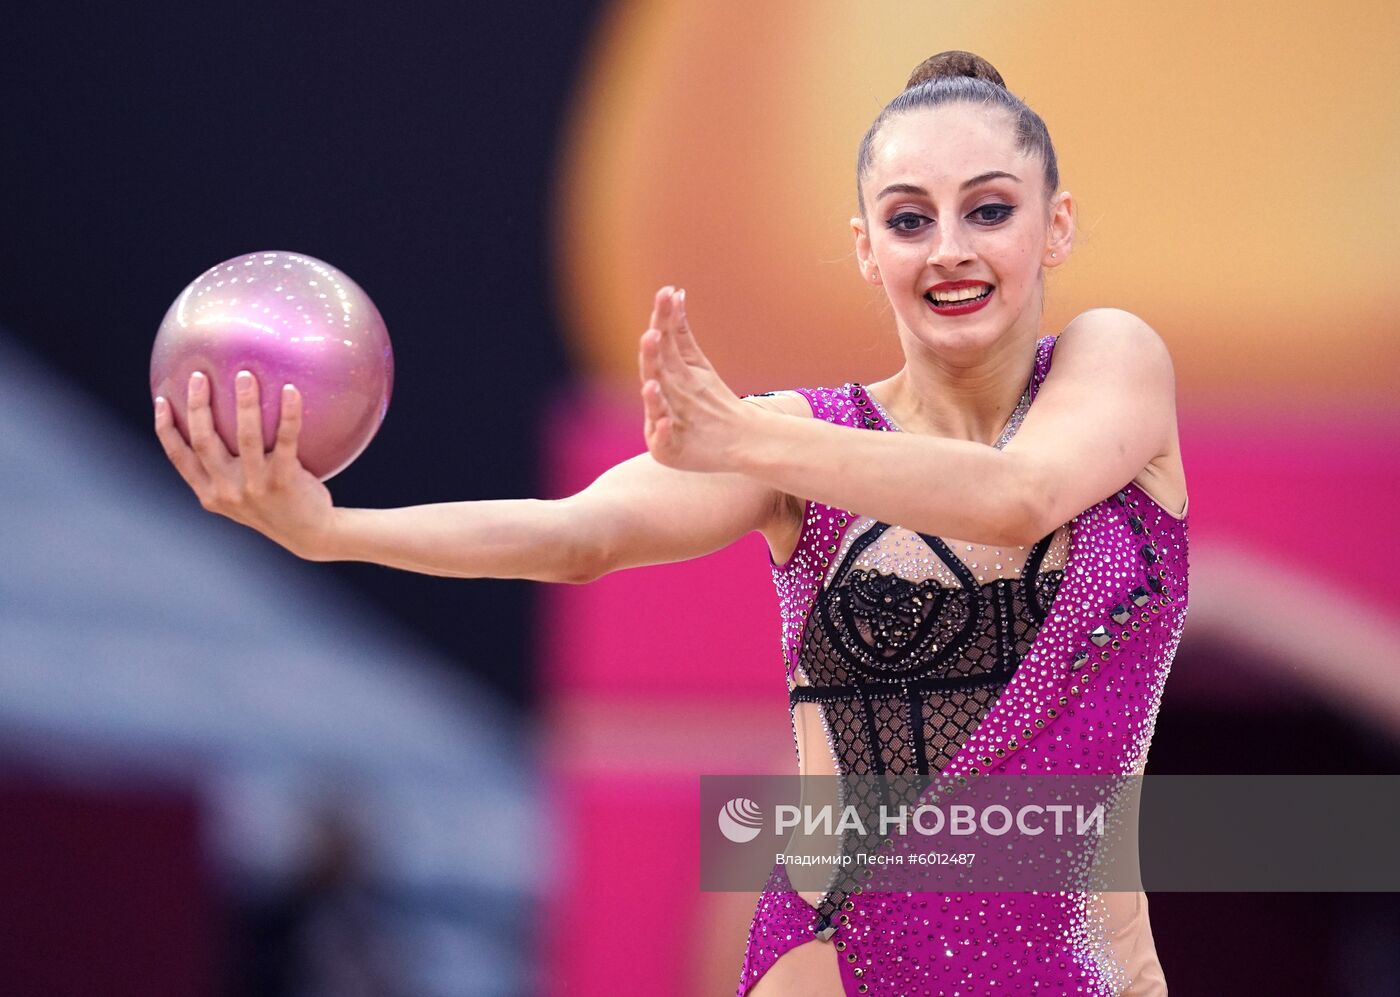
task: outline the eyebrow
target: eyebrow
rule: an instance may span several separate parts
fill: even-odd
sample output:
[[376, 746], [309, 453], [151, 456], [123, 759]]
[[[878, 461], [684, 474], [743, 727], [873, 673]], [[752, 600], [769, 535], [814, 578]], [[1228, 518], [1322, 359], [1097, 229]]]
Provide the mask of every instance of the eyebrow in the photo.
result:
[[[994, 170], [982, 173], [962, 183], [959, 188], [960, 191], [994, 179], [1007, 179], [1020, 183], [1020, 178], [1005, 171]], [[928, 192], [923, 188], [917, 185], [905, 183], [892, 184], [881, 190], [877, 196], [877, 200], [891, 193], [900, 193], [927, 196]]]

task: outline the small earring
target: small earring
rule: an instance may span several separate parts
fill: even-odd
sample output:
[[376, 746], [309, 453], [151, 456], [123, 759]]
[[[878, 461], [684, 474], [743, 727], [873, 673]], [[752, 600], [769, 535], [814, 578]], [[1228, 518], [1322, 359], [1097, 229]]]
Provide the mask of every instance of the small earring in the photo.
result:
[[1057, 252], [1052, 252], [1051, 254], [1052, 258], [1054, 258], [1058, 256]]
[[878, 268], [872, 266], [869, 278], [873, 283], [880, 283], [880, 277]]

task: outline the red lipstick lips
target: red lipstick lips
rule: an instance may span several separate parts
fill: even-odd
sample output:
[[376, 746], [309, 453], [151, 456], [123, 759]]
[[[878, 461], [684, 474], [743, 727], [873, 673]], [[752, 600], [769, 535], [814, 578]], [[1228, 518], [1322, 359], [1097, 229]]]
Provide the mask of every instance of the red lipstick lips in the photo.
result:
[[[925, 292], [924, 298], [933, 312], [945, 316], [955, 316], [967, 314], [980, 310], [989, 301], [994, 288], [986, 282], [975, 280], [959, 280], [942, 282], [934, 285]], [[947, 304], [936, 302], [932, 292], [939, 291], [957, 290], [963, 288], [982, 288], [986, 291], [981, 296]]]

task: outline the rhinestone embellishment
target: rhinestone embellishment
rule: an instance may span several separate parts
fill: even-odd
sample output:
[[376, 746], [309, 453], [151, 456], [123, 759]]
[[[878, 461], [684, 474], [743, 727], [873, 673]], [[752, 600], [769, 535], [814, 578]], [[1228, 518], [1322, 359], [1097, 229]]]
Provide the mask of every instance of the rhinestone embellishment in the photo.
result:
[[[1074, 517], [1063, 579], [1057, 589], [1032, 590], [1004, 580], [986, 590], [989, 617], [1011, 623], [1014, 600], [1047, 613], [1034, 639], [1013, 655], [996, 654], [996, 666], [1014, 673], [979, 724], [945, 763], [948, 778], [935, 789], [955, 801], [959, 786], [995, 773], [1134, 772], [1145, 757], [1162, 691], [1182, 629], [1186, 606], [1186, 521], [1169, 516], [1132, 484]], [[1024, 992], [1032, 982], [1045, 992], [1116, 993], [1125, 985], [1084, 893], [892, 893], [881, 889], [868, 868], [856, 874], [866, 889], [834, 897], [826, 917], [794, 892], [780, 867], [769, 880], [751, 925], [739, 994], [745, 994], [782, 954], [806, 940], [831, 938], [840, 927], [839, 949], [860, 993]], [[819, 718], [835, 763], [848, 756], [877, 767], [911, 755], [941, 731], [941, 714], [913, 709], [933, 702], [907, 673], [837, 674], [838, 658], [830, 658], [825, 671], [809, 656], [812, 612], [837, 593], [865, 534], [881, 528], [856, 514], [808, 501], [797, 551], [785, 564], [772, 566], [782, 617], [782, 644], [789, 675], [803, 674], [794, 705]], [[915, 637], [961, 580], [945, 576], [916, 601], [891, 587], [877, 599], [886, 632], [869, 631], [868, 649], [879, 647], [887, 669], [917, 643]], [[802, 389], [815, 416], [860, 431], [881, 429], [879, 402], [856, 384], [834, 389]], [[938, 634], [918, 651], [938, 655], [958, 643], [957, 634]], [[1047, 372], [1054, 339], [1047, 336], [1040, 344], [1033, 387]], [[844, 687], [863, 689], [855, 710], [844, 713], [833, 696]], [[916, 534], [883, 537], [887, 546], [918, 545]], [[1065, 946], [1070, 937], [1094, 957], [1086, 960]]]

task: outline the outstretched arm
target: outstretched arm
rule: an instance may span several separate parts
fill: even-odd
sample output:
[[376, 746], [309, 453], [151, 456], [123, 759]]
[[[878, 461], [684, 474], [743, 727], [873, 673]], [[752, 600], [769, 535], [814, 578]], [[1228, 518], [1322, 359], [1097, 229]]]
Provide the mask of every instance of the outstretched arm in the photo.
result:
[[644, 397], [653, 431], [647, 438], [651, 453], [670, 467], [739, 471], [776, 489], [924, 532], [1002, 545], [1029, 545], [1133, 479], [1169, 445], [1175, 420], [1174, 377], [1169, 354], [1158, 334], [1134, 315], [1117, 309], [1096, 309], [1078, 316], [1059, 336], [1053, 366], [1015, 437], [1002, 451], [977, 443], [915, 434], [856, 432], [818, 420], [796, 419], [739, 405], [704, 356], [684, 319], [684, 301], [664, 288], [655, 325], [642, 336]]
[[519, 499], [456, 502], [390, 509], [335, 508], [333, 522], [311, 559], [366, 561], [423, 573], [456, 577], [522, 578], [540, 581], [586, 583], [615, 570], [696, 558], [723, 548], [749, 533], [769, 527], [782, 512], [782, 496], [755, 479], [734, 473], [680, 471], [658, 464], [649, 453], [642, 453], [607, 470], [582, 492], [559, 500]]
[[[302, 558], [316, 561], [357, 560], [438, 576], [515, 578], [580, 584], [621, 568], [694, 558], [728, 545], [751, 531], [767, 529], [789, 508], [786, 497], [754, 478], [731, 472], [699, 473], [670, 469], [645, 452], [611, 468], [580, 493], [560, 500], [512, 499], [443, 503], [386, 509], [334, 507], [328, 489], [300, 464], [297, 453], [302, 401], [295, 389], [284, 389], [276, 447], [263, 453], [258, 385], [250, 374], [237, 378], [238, 453], [231, 454], [213, 429], [206, 378], [196, 374], [189, 387], [190, 444], [174, 426], [169, 404], [157, 403], [155, 424], [166, 453], [204, 508], [257, 530]], [[745, 409], [794, 412], [807, 403], [794, 396], [747, 399]]]

